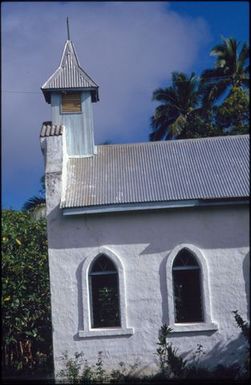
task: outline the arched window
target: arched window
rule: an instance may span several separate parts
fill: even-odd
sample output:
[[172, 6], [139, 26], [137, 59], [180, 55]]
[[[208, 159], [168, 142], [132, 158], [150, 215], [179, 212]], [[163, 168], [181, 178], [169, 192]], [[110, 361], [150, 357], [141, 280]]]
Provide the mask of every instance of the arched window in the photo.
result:
[[173, 263], [172, 271], [174, 298], [174, 303], [175, 323], [180, 323], [203, 322], [202, 290], [201, 283], [201, 269], [194, 255], [187, 249], [181, 249], [178, 253]]
[[218, 325], [212, 320], [212, 316], [210, 298], [210, 286], [208, 264], [203, 252], [195, 245], [183, 243], [174, 247], [167, 259], [166, 268], [167, 289], [168, 309], [168, 324], [173, 332], [180, 332], [213, 331], [218, 330]]
[[130, 337], [134, 332], [133, 328], [127, 327], [126, 295], [125, 284], [125, 272], [124, 266], [119, 257], [109, 248], [105, 246], [101, 246], [88, 256], [86, 257], [82, 267], [82, 288], [81, 292], [82, 302], [82, 321], [79, 325], [79, 330], [78, 334], [80, 338], [118, 336], [126, 335]]
[[91, 320], [92, 328], [118, 327], [121, 326], [120, 319], [119, 290], [119, 281], [118, 272], [114, 263], [105, 255], [101, 255], [96, 259], [95, 259], [89, 273], [89, 283], [91, 310]]

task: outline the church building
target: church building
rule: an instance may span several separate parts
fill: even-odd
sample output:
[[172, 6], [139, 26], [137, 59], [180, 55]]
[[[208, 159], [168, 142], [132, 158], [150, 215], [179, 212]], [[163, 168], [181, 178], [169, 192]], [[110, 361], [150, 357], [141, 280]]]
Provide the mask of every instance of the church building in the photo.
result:
[[200, 343], [204, 347], [206, 367], [213, 367], [219, 364], [230, 365], [239, 360], [244, 351], [242, 338], [232, 312], [236, 309], [246, 321], [249, 317], [249, 135], [125, 144], [96, 145], [94, 141], [93, 104], [99, 102], [99, 87], [81, 67], [73, 44], [68, 36], [59, 67], [41, 87], [46, 101], [51, 107], [51, 121], [42, 125], [40, 140], [45, 162], [46, 207], [53, 333], [53, 351], [56, 376], [63, 367], [62, 355], [67, 351], [69, 356], [82, 352], [89, 365], [95, 364], [101, 351], [106, 370], [117, 369], [122, 361], [128, 366], [138, 363], [138, 373], [154, 373], [159, 369], [156, 353], [159, 329], [165, 323], [171, 328], [170, 341], [185, 359], [189, 359]]

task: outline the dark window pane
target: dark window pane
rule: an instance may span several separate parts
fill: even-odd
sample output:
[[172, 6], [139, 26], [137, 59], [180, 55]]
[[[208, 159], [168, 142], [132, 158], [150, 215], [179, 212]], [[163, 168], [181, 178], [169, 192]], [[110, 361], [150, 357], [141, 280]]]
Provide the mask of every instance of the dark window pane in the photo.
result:
[[196, 260], [196, 259], [188, 250], [184, 249], [182, 249], [178, 254], [174, 261], [173, 268], [177, 267], [186, 266], [199, 266], [197, 261]]
[[107, 257], [104, 255], [103, 255], [98, 258], [97, 259], [94, 263], [91, 270], [91, 273], [98, 272], [112, 271], [116, 272], [117, 271], [115, 266], [113, 262]]
[[113, 327], [120, 326], [119, 298], [118, 282], [118, 278], [117, 274], [107, 274], [105, 275], [96, 275], [90, 276], [92, 297], [92, 310], [93, 312], [92, 327], [96, 328], [107, 327]]
[[202, 309], [201, 293], [200, 276], [200, 272], [199, 268], [194, 270], [173, 270], [173, 275], [175, 310], [175, 323], [198, 322], [203, 322]]

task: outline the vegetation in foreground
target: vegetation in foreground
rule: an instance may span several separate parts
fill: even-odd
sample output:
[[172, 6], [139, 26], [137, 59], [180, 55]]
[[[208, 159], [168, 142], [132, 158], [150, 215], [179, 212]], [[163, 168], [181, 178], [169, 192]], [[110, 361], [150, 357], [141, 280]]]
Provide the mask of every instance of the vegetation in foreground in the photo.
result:
[[43, 374], [52, 370], [52, 348], [49, 279], [46, 222], [45, 220], [36, 220], [29, 213], [5, 210], [2, 213], [2, 373], [3, 377], [37, 373]]
[[98, 354], [96, 365], [89, 365], [87, 360], [84, 359], [84, 353], [75, 353], [75, 357], [69, 359], [67, 352], [64, 355], [65, 368], [58, 373], [58, 377], [62, 383], [81, 384], [90, 384], [105, 383], [110, 384], [117, 383], [121, 384], [130, 383], [135, 383], [150, 384], [158, 382], [166, 383], [167, 380], [228, 380], [232, 382], [237, 381], [248, 380], [250, 375], [249, 366], [250, 362], [249, 357], [249, 345], [250, 327], [248, 323], [244, 321], [237, 311], [233, 311], [234, 316], [237, 326], [240, 328], [246, 343], [246, 354], [243, 362], [234, 364], [229, 366], [219, 365], [209, 371], [201, 362], [201, 358], [206, 355], [201, 344], [197, 344], [197, 348], [189, 362], [182, 357], [172, 343], [167, 340], [172, 329], [165, 324], [160, 329], [156, 352], [159, 363], [159, 370], [157, 374], [145, 376], [138, 376], [136, 373], [138, 366], [138, 362], [128, 367], [124, 362], [120, 362], [119, 367], [108, 373], [104, 368], [104, 364], [101, 350]]
[[[29, 213], [4, 210], [2, 214], [2, 334], [2, 376], [6, 379], [10, 378], [21, 379], [27, 376], [31, 379], [40, 378], [48, 379], [53, 377], [51, 325], [48, 264], [46, 230], [46, 223], [44, 219], [37, 220]], [[153, 376], [141, 377], [136, 376], [137, 364], [127, 367], [125, 363], [121, 362], [118, 368], [107, 374], [105, 370], [101, 351], [99, 353], [96, 364], [91, 367], [85, 359], [83, 353], [76, 353], [74, 359], [64, 355], [65, 369], [58, 374], [64, 383], [82, 384], [103, 382], [114, 383], [150, 383], [159, 382], [169, 379], [238, 379], [247, 379], [249, 375], [249, 338], [250, 328], [247, 322], [243, 320], [237, 311], [233, 311], [234, 318], [246, 341], [247, 347], [247, 354], [244, 362], [237, 365], [227, 367], [219, 366], [210, 372], [200, 362], [201, 358], [206, 356], [202, 346], [198, 345], [193, 357], [192, 361], [187, 362], [168, 339], [170, 330], [165, 324], [161, 327], [157, 344], [156, 354], [159, 360], [159, 372]]]

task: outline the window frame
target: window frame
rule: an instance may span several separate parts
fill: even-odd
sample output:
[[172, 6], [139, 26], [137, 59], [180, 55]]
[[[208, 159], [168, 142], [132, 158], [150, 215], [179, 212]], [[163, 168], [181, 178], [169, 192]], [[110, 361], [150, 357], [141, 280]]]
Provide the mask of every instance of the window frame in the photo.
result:
[[[124, 267], [119, 258], [113, 251], [106, 247], [100, 247], [95, 254], [91, 254], [85, 258], [82, 268], [82, 282], [81, 286], [82, 290], [82, 306], [83, 322], [83, 326], [78, 332], [79, 337], [83, 338], [94, 337], [120, 336], [123, 335], [131, 335], [134, 333], [134, 329], [127, 326], [126, 303], [125, 278]], [[114, 327], [92, 328], [92, 308], [90, 287], [89, 280], [90, 272], [94, 262], [101, 255], [107, 256], [114, 264], [117, 270], [118, 278], [119, 305], [120, 317], [120, 326]]]
[[106, 276], [115, 275], [116, 277], [116, 288], [118, 296], [118, 301], [119, 321], [119, 325], [115, 326], [100, 327], [101, 328], [120, 327], [121, 325], [120, 304], [119, 282], [119, 277], [116, 265], [112, 262], [114, 265], [115, 270], [113, 271], [108, 271], [106, 270], [98, 272], [94, 272], [92, 271], [93, 267], [97, 260], [103, 256], [107, 257], [106, 258], [111, 260], [107, 255], [103, 254], [99, 254], [92, 262], [90, 267], [89, 269], [89, 273], [88, 277], [89, 283], [90, 303], [91, 317], [91, 324], [93, 329], [98, 329], [99, 327], [98, 327], [94, 326], [94, 321], [95, 317], [94, 316], [93, 295], [93, 277], [98, 276], [102, 276], [102, 277]]
[[[167, 292], [168, 308], [168, 323], [173, 332], [182, 332], [205, 331], [213, 331], [218, 330], [218, 325], [212, 319], [210, 296], [208, 268], [206, 259], [200, 249], [193, 245], [189, 244], [180, 244], [173, 249], [167, 258], [166, 269]], [[176, 323], [175, 320], [175, 304], [173, 280], [173, 276], [172, 272], [173, 266], [174, 261], [178, 254], [182, 249], [186, 249], [193, 255], [197, 262], [199, 266], [200, 270], [200, 277], [202, 312], [203, 322], [198, 322]]]

